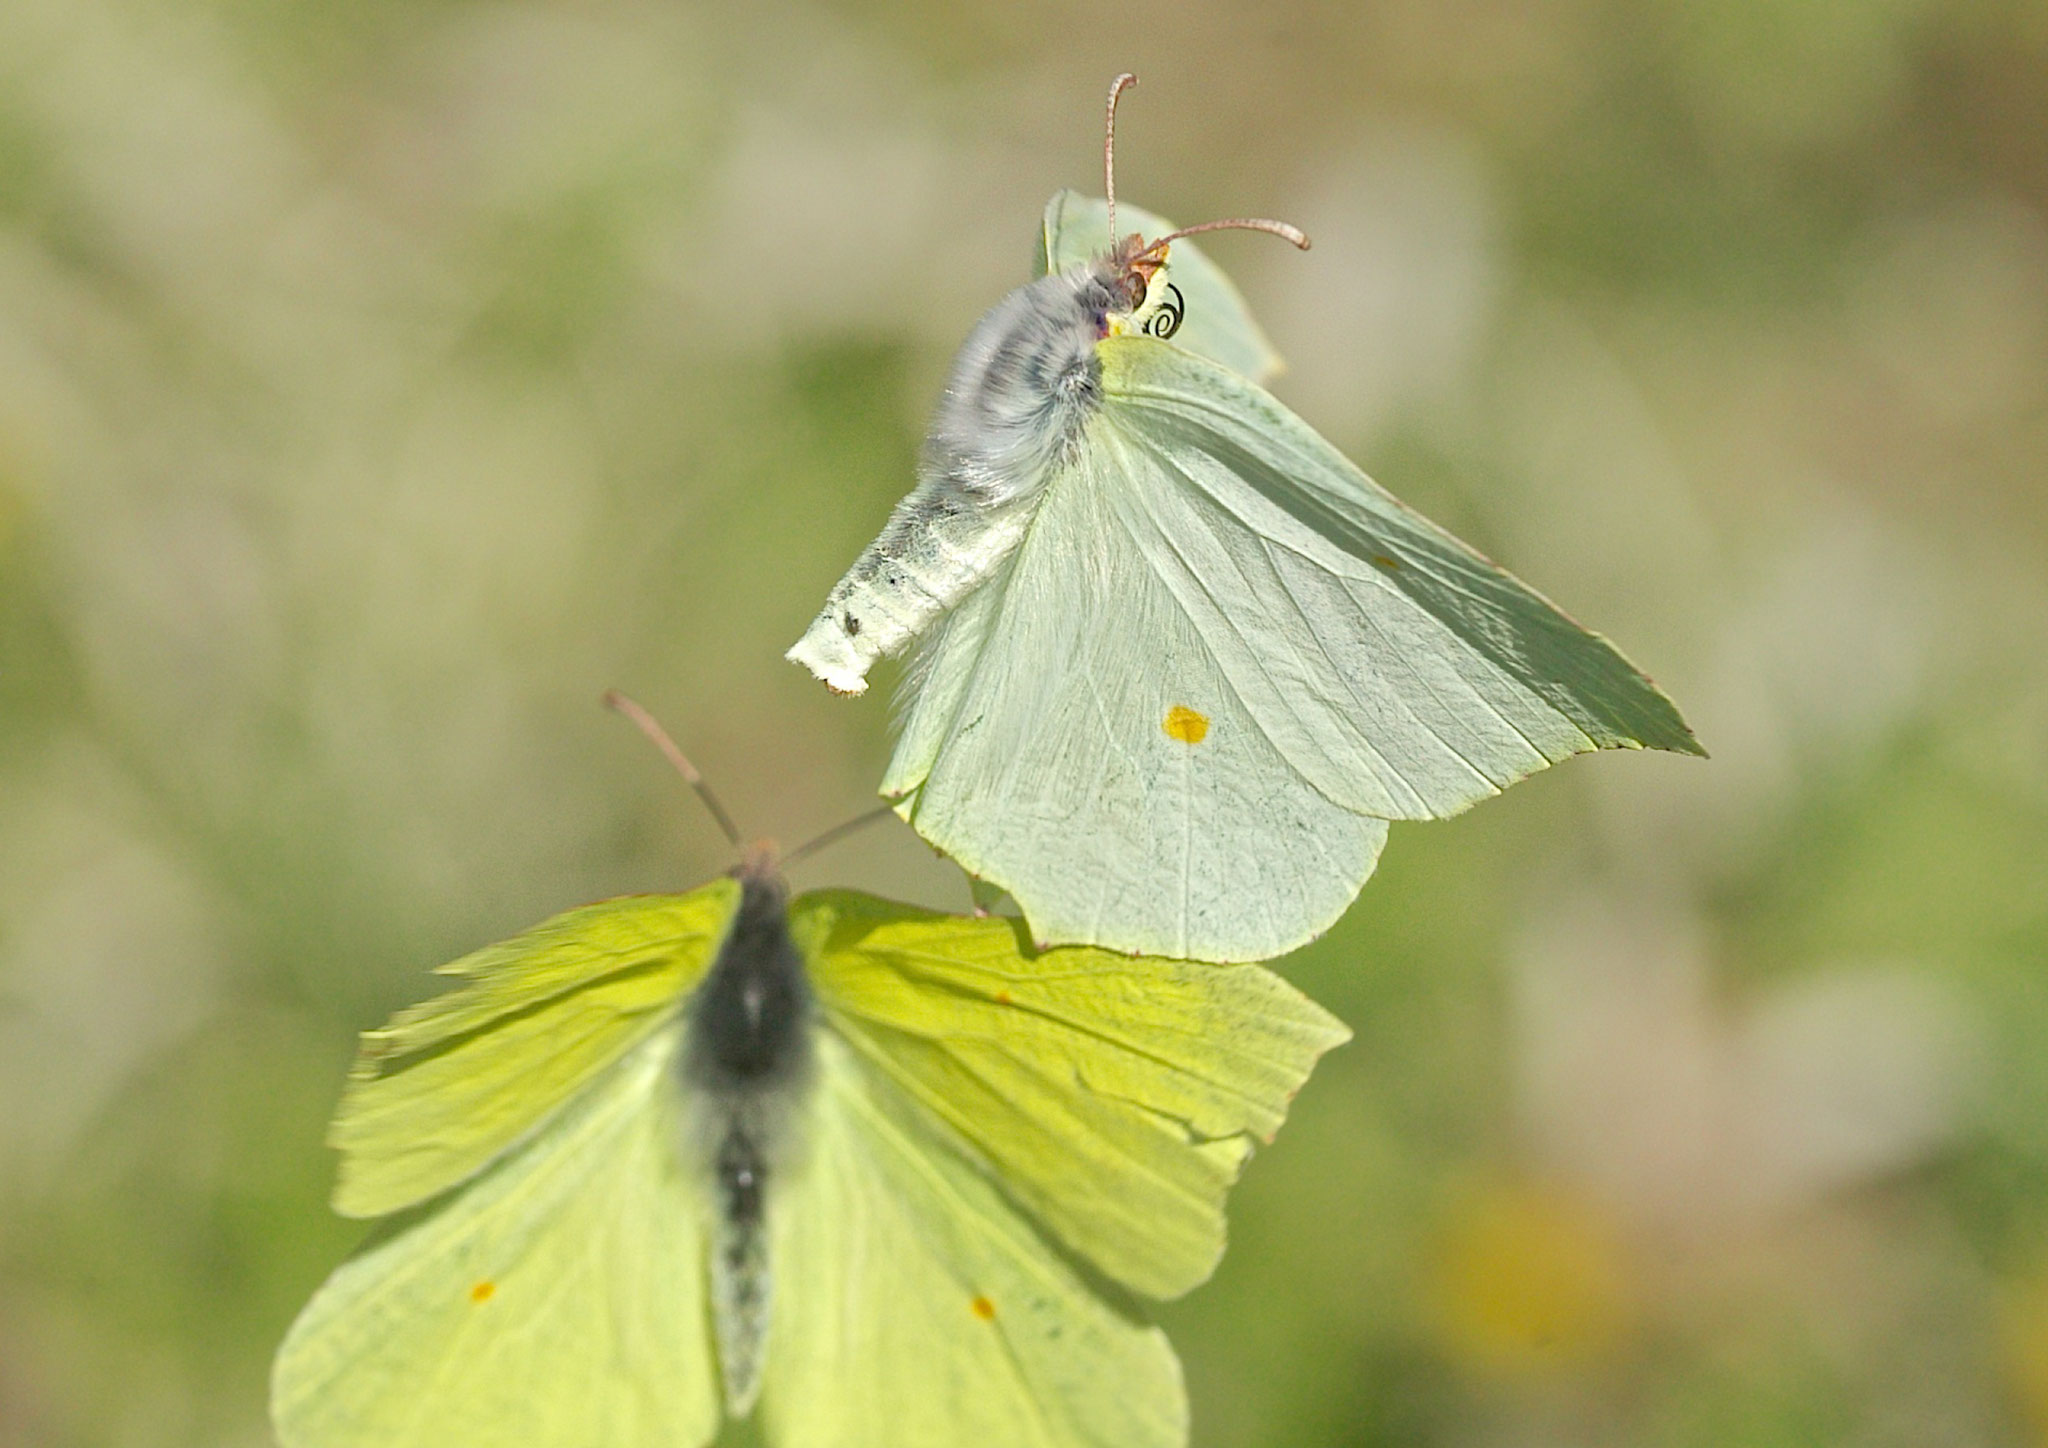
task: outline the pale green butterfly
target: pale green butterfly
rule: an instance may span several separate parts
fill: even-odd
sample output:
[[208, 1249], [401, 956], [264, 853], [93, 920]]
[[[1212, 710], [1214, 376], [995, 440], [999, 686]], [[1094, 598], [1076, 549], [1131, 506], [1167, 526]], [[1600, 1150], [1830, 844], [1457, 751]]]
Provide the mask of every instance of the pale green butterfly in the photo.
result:
[[1101, 1294], [1102, 1278], [1154, 1298], [1182, 1294], [1209, 1276], [1224, 1246], [1223, 1197], [1258, 1140], [1270, 1139], [1318, 1055], [1349, 1036], [1341, 1024], [1272, 974], [1077, 949], [1035, 954], [1010, 919], [948, 917], [841, 890], [788, 898], [771, 856], [756, 848], [731, 875], [683, 896], [626, 898], [585, 906], [441, 968], [463, 984], [367, 1033], [330, 1134], [342, 1154], [336, 1209], [363, 1218], [421, 1208], [333, 1273], [290, 1329], [273, 1367], [272, 1418], [285, 1448], [624, 1448], [705, 1444], [725, 1416], [752, 1413], [775, 1448], [979, 1448], [1180, 1445], [1188, 1432], [1180, 1369], [1165, 1336]]
[[[1039, 279], [1002, 299], [962, 345], [928, 439], [919, 480], [789, 654], [837, 691], [858, 694], [875, 659], [919, 646], [903, 690], [901, 733], [881, 791], [930, 843], [1018, 900], [1038, 940], [1220, 961], [1264, 959], [1305, 943], [1341, 915], [1375, 865], [1390, 820], [1446, 817], [1575, 752], [1619, 746], [1702, 753], [1675, 706], [1605, 640], [1390, 496], [1256, 383], [1278, 363], [1229, 281], [1166, 223], [1144, 218], [1142, 235], [1116, 236], [1112, 161], [1115, 107], [1128, 75], [1110, 89], [1104, 203], [1057, 195], [1047, 210]], [[1307, 240], [1283, 223], [1234, 220], [1188, 230], [1240, 225]]]

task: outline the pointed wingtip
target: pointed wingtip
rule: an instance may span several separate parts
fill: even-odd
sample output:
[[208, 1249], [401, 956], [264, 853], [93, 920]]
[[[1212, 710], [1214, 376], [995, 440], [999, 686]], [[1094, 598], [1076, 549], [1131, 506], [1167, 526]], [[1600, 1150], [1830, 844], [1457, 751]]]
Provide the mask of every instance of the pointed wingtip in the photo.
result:
[[1640, 741], [1641, 747], [1693, 757], [1708, 758], [1708, 753], [1692, 729], [1677, 712], [1676, 707], [1670, 705], [1668, 727], [1652, 731], [1645, 730]]

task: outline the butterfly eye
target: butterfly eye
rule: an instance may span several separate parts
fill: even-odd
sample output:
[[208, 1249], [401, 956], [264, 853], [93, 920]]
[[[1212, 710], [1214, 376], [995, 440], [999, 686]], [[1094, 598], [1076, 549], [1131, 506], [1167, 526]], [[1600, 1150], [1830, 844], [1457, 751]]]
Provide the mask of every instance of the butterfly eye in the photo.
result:
[[1177, 286], [1169, 282], [1166, 286], [1167, 297], [1162, 300], [1158, 309], [1148, 321], [1144, 330], [1150, 335], [1161, 340], [1170, 339], [1179, 329], [1185, 317], [1185, 301]]

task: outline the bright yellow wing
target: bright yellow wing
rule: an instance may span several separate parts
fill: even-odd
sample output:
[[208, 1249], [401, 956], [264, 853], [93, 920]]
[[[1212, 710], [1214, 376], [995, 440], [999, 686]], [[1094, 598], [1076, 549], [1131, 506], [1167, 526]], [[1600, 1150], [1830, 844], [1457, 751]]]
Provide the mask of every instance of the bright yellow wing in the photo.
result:
[[286, 1336], [272, 1371], [272, 1414], [279, 1441], [287, 1448], [624, 1448], [631, 1445], [695, 1448], [711, 1438], [720, 1412], [705, 1324], [700, 1186], [682, 1175], [671, 1077], [676, 1031], [647, 1038], [587, 1086], [533, 1138], [445, 1203], [343, 1264], [317, 1293]]
[[932, 915], [845, 891], [802, 896], [791, 909], [792, 925], [829, 1024], [851, 1044], [862, 1070], [896, 1088], [875, 1098], [918, 1108], [896, 1111], [897, 1129], [935, 1151], [965, 1149], [1004, 1190], [1069, 1247], [1114, 1279], [1152, 1297], [1178, 1296], [1209, 1276], [1224, 1246], [1223, 1198], [1258, 1140], [1270, 1139], [1317, 1057], [1350, 1035], [1343, 1025], [1267, 970], [1124, 956], [1086, 946], [1034, 953], [1014, 921]]
[[715, 956], [740, 895], [737, 881], [723, 878], [684, 896], [629, 897], [582, 907], [439, 968], [468, 982], [464, 987], [400, 1012], [383, 1028], [366, 1033], [328, 1139], [344, 1155], [333, 1205], [346, 1216], [378, 1216], [422, 1201], [469, 1177], [544, 1122], [588, 1082], [669, 1020]]
[[778, 1295], [761, 1399], [766, 1441], [775, 1448], [1183, 1448], [1188, 1414], [1178, 1364], [1163, 1334], [1113, 1306], [958, 1149], [903, 1119], [908, 1104], [837, 1035], [823, 1032], [806, 1162], [771, 1215]]

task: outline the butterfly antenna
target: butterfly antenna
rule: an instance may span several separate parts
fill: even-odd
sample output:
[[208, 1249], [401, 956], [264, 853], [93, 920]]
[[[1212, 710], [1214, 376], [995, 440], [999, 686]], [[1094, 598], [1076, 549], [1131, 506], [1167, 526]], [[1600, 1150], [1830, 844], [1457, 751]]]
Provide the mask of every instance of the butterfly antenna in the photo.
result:
[[1138, 79], [1133, 73], [1126, 72], [1120, 74], [1112, 81], [1106, 105], [1106, 124], [1104, 153], [1105, 191], [1107, 204], [1110, 242], [1113, 247], [1117, 240], [1115, 216], [1116, 212], [1114, 177], [1114, 145], [1116, 113], [1120, 96], [1124, 90], [1136, 84]]
[[1310, 249], [1310, 240], [1304, 232], [1289, 223], [1265, 218], [1232, 218], [1212, 221], [1177, 230], [1148, 244], [1147, 252], [1163, 249], [1169, 242], [1193, 234], [1225, 229], [1244, 229], [1264, 232], [1278, 236], [1304, 251]]
[[835, 843], [841, 839], [896, 812], [892, 805], [883, 805], [827, 830], [785, 856], [782, 863], [786, 866], [795, 863]]
[[614, 688], [603, 695], [604, 705], [632, 721], [657, 748], [698, 795], [735, 849], [742, 847], [742, 838], [731, 818], [700, 773], [653, 717], [633, 699]]

